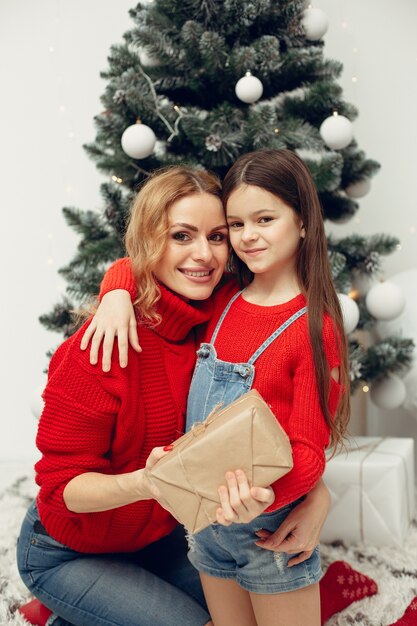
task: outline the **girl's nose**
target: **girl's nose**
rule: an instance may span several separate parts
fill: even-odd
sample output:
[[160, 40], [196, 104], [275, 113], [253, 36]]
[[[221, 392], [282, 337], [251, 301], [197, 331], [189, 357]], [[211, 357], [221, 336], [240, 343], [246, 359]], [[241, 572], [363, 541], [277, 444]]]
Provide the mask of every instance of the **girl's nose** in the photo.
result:
[[247, 225], [243, 227], [242, 236], [242, 240], [245, 241], [251, 241], [257, 238], [257, 234], [256, 231], [252, 225]]

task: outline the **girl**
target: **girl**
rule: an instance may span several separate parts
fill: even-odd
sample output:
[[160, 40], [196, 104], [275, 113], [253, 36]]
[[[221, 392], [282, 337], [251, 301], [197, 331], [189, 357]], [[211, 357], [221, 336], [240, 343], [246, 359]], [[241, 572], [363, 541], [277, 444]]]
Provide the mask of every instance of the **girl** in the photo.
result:
[[[236, 293], [232, 284], [218, 291], [214, 299], [215, 311], [205, 334], [206, 340], [201, 346], [188, 400], [187, 427], [202, 419], [220, 402], [229, 403], [254, 386], [271, 406], [290, 438], [295, 466], [291, 472], [272, 485], [275, 499], [265, 513], [254, 519], [250, 506], [244, 506], [251, 493], [238, 471], [227, 476], [228, 488], [220, 487], [222, 508], [217, 520], [226, 525], [209, 527], [189, 539], [189, 558], [200, 573], [207, 601], [215, 626], [227, 626], [233, 622], [242, 626], [316, 626], [320, 624], [319, 580], [321, 573], [318, 548], [292, 567], [288, 567], [289, 555], [261, 550], [262, 538], [279, 526], [319, 480], [325, 465], [324, 451], [330, 440], [334, 446], [341, 442], [349, 416], [347, 354], [340, 308], [330, 274], [321, 207], [311, 175], [300, 158], [288, 150], [268, 150], [243, 155], [229, 171], [224, 182], [223, 193], [232, 248], [232, 268], [239, 274], [244, 290]], [[237, 526], [231, 522], [247, 522]]]

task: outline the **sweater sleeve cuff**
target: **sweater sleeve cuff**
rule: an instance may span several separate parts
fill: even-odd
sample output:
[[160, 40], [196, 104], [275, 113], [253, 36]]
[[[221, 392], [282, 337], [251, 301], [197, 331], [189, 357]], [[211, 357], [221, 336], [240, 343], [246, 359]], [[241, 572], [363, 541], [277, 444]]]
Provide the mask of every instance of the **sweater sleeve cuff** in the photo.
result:
[[133, 303], [137, 295], [137, 291], [130, 258], [126, 257], [116, 261], [114, 264], [109, 267], [104, 276], [100, 288], [100, 292], [99, 296], [100, 300], [109, 292], [116, 289], [122, 289], [128, 291]]

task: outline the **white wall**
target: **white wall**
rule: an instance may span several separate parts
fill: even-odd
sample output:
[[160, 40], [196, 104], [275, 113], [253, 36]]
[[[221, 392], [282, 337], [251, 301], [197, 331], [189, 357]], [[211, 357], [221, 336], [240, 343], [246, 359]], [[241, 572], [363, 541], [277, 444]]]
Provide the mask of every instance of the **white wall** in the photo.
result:
[[[41, 0], [3, 0], [0, 4], [1, 111], [0, 116], [2, 191], [1, 195], [2, 239], [0, 266], [3, 296], [0, 310], [3, 339], [0, 379], [3, 406], [0, 419], [0, 459], [36, 458], [34, 443], [36, 424], [29, 407], [36, 389], [43, 381], [42, 371], [46, 364], [45, 351], [59, 342], [59, 337], [45, 331], [37, 321], [38, 315], [50, 309], [64, 285], [56, 270], [72, 258], [77, 238], [64, 222], [60, 209], [67, 204], [91, 210], [100, 207], [99, 186], [102, 179], [80, 146], [94, 139], [93, 116], [102, 110], [99, 98], [105, 86], [98, 73], [107, 67], [106, 58], [111, 44], [121, 41], [122, 34], [133, 25], [127, 13], [135, 0]], [[417, 89], [417, 46], [414, 33], [417, 20], [416, 0], [404, 0], [394, 3], [383, 0], [317, 0], [316, 5], [325, 10], [331, 20], [326, 40], [326, 55], [342, 61], [345, 66], [342, 82], [346, 98], [358, 107], [361, 115], [355, 123], [355, 136], [369, 156], [381, 162], [383, 169], [374, 182], [372, 192], [362, 201], [359, 216], [346, 226], [330, 226], [336, 237], [353, 232], [368, 234], [379, 232], [395, 234], [401, 239], [402, 249], [386, 261], [387, 275], [417, 266], [416, 226], [417, 179], [415, 168], [416, 117], [414, 107]]]

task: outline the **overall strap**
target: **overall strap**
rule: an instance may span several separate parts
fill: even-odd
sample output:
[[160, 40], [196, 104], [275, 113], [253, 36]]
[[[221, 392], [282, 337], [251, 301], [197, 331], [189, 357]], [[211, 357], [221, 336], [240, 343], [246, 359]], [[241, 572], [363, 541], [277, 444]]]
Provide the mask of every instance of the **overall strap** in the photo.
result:
[[302, 315], [307, 312], [307, 307], [303, 307], [294, 314], [275, 331], [270, 336], [257, 350], [248, 361], [249, 364], [253, 365], [258, 358], [275, 339], [287, 328]]
[[216, 338], [221, 326], [223, 321], [229, 310], [234, 301], [238, 298], [243, 291], [244, 290], [241, 290], [235, 294], [230, 300], [224, 310], [217, 324], [210, 341], [209, 343], [214, 344]]

